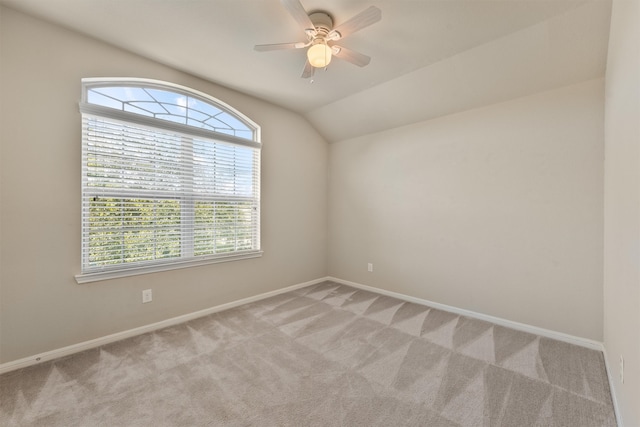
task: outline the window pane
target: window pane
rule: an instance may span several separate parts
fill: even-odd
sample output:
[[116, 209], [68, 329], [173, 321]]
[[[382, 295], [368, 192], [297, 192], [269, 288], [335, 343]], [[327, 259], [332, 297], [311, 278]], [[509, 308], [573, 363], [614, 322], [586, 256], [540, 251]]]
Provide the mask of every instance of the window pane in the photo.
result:
[[194, 110], [198, 111], [209, 117], [215, 116], [223, 112], [222, 110], [212, 105], [199, 100], [194, 98], [190, 98], [189, 103], [189, 107]]
[[123, 109], [123, 103], [120, 101], [96, 92], [91, 90], [88, 94], [88, 102], [92, 104], [101, 105], [107, 107], [116, 109], [121, 110]]
[[181, 190], [180, 165], [182, 153], [182, 137], [161, 131], [154, 131], [134, 126], [98, 120], [91, 120], [86, 131], [87, 187], [98, 187], [163, 191], [175, 192]]
[[186, 99], [187, 99], [186, 95], [168, 91], [149, 88], [144, 90], [157, 102], [175, 105], [180, 105], [186, 107], [187, 105]]
[[180, 256], [181, 209], [179, 201], [170, 200], [108, 198], [101, 198], [95, 197], [90, 201], [89, 214], [89, 263], [93, 266], [100, 266], [129, 263], [176, 257]]
[[195, 192], [222, 195], [248, 197], [254, 197], [254, 157], [256, 153], [254, 149], [248, 147], [238, 146], [195, 139], [193, 148], [194, 154], [194, 176], [193, 180]]
[[150, 117], [154, 117], [154, 114], [144, 109], [142, 109], [134, 105], [130, 104], [124, 104], [124, 111], [126, 111]]
[[[259, 222], [260, 148], [241, 144], [219, 136], [223, 133], [253, 139], [257, 129], [250, 128], [238, 117], [185, 91], [158, 88], [158, 83], [138, 87], [123, 85], [86, 87], [84, 99], [89, 103], [120, 110], [116, 115], [99, 108], [82, 109], [83, 163], [82, 167], [83, 191], [83, 272], [105, 271], [159, 264], [240, 252], [252, 254], [260, 249]], [[180, 127], [168, 127], [157, 120], [168, 120], [212, 131], [196, 137]], [[215, 129], [205, 122], [216, 123]], [[134, 116], [147, 116], [145, 121]]]
[[244, 131], [249, 130], [248, 126], [241, 121], [235, 117], [225, 112], [221, 114], [216, 117], [218, 120], [226, 124], [226, 127], [236, 130], [242, 130]]
[[166, 109], [162, 107], [162, 105], [153, 101], [151, 102], [130, 102], [130, 105], [132, 105], [136, 107], [144, 110], [150, 113], [155, 114], [160, 114], [167, 113]]
[[195, 255], [204, 255], [253, 249], [254, 244], [255, 224], [257, 220], [257, 213], [253, 202], [204, 202], [200, 201], [196, 203], [195, 251]]
[[188, 111], [188, 115], [190, 119], [193, 119], [202, 122], [208, 119], [210, 116], [207, 115], [195, 110], [189, 109]]
[[142, 88], [127, 86], [111, 86], [107, 87], [100, 87], [91, 89], [92, 92], [96, 92], [121, 101], [123, 102], [134, 101], [153, 101], [153, 98]]
[[252, 140], [254, 136], [253, 129], [232, 114], [216, 106], [195, 97], [182, 93], [149, 87], [118, 86], [87, 88], [87, 102], [89, 103], [145, 116], [187, 125], [245, 139]]

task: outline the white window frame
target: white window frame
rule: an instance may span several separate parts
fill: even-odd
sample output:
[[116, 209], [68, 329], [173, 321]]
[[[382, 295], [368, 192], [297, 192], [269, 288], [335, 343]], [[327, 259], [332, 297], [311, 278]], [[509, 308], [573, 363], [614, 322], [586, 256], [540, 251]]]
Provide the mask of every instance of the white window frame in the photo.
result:
[[[87, 185], [87, 145], [85, 133], [83, 129], [82, 184], [82, 272], [74, 277], [78, 283], [84, 283], [210, 264], [260, 257], [262, 253], [260, 242], [260, 152], [261, 146], [259, 126], [246, 116], [227, 104], [204, 93], [180, 85], [156, 80], [133, 78], [84, 78], [82, 82], [82, 98], [79, 105], [83, 120], [83, 127], [87, 117], [128, 124], [162, 132], [169, 132], [193, 138], [204, 138], [216, 140], [226, 144], [255, 148], [257, 159], [254, 165], [257, 182], [256, 196], [251, 200], [257, 208], [257, 221], [252, 249], [211, 255], [193, 256], [193, 229], [185, 231], [185, 223], [194, 224], [194, 220], [181, 222], [181, 257], [164, 260], [156, 260], [139, 263], [98, 266], [89, 266], [89, 227], [87, 198], [90, 190]], [[224, 133], [137, 114], [100, 105], [89, 103], [88, 98], [89, 89], [103, 86], [121, 86], [142, 87], [167, 91], [195, 98], [219, 109], [245, 124], [252, 132], [252, 139], [243, 138]], [[182, 216], [186, 211], [181, 207]], [[194, 214], [187, 211], [187, 215]]]

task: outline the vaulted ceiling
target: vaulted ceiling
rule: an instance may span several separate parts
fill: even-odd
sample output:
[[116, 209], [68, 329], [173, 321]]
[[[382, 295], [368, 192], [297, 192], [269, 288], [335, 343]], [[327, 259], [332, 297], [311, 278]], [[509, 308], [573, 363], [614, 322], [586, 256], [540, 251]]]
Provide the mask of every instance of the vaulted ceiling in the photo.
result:
[[267, 52], [254, 52], [254, 44], [303, 41], [306, 36], [278, 0], [1, 0], [0, 4], [34, 15], [181, 70], [298, 112], [303, 115], [331, 142], [399, 126], [603, 76], [605, 70], [611, 0], [301, 0], [307, 11], [326, 10], [338, 25], [371, 5], [382, 9], [382, 20], [342, 40], [340, 44], [373, 57], [371, 63], [363, 68], [335, 59], [326, 70], [318, 70], [313, 80], [299, 78], [306, 58], [304, 49]]

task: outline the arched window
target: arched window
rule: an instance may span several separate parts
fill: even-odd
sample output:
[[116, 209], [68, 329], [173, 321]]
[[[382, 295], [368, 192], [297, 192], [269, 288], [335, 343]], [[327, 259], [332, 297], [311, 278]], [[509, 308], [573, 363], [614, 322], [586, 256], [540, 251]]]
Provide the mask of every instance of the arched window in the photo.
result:
[[82, 158], [82, 274], [75, 276], [79, 283], [202, 264], [260, 256], [260, 128], [248, 118], [229, 106], [203, 93], [173, 84], [143, 79], [83, 79], [81, 100], [83, 153]]

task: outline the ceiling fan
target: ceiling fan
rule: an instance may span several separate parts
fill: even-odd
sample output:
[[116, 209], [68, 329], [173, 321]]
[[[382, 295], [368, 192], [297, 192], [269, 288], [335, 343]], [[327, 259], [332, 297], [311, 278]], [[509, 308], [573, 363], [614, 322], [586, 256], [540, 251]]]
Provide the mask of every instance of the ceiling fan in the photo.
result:
[[340, 46], [334, 43], [349, 35], [381, 20], [381, 10], [375, 6], [371, 6], [333, 29], [333, 19], [327, 12], [321, 11], [307, 12], [302, 5], [299, 0], [281, 0], [284, 6], [305, 33], [307, 40], [303, 42], [255, 45], [254, 50], [259, 51], [268, 51], [286, 49], [300, 49], [307, 48], [307, 59], [301, 77], [308, 78], [313, 76], [316, 68], [326, 68], [334, 56], [361, 67], [368, 65], [371, 59], [369, 56]]

